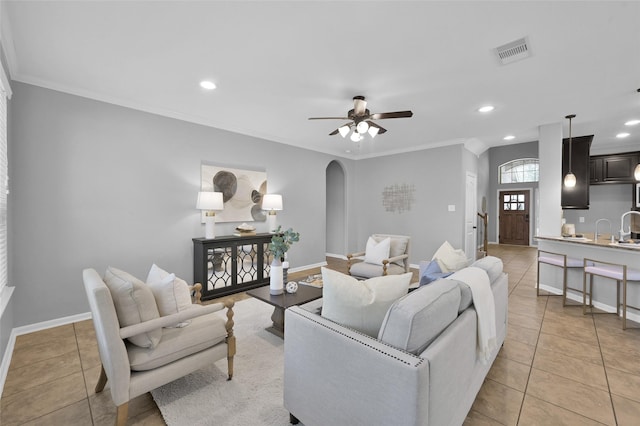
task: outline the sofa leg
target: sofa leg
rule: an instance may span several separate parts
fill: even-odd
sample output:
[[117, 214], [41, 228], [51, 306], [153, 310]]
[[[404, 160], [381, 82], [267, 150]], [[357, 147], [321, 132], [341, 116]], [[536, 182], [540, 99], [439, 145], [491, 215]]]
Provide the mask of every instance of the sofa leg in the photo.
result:
[[95, 393], [100, 393], [104, 388], [107, 382], [107, 378], [106, 373], [103, 366], [101, 366], [101, 370], [99, 378], [95, 388]]
[[299, 419], [297, 419], [294, 415], [290, 413], [289, 416], [290, 420], [290, 424], [294, 424], [294, 425], [299, 423]]

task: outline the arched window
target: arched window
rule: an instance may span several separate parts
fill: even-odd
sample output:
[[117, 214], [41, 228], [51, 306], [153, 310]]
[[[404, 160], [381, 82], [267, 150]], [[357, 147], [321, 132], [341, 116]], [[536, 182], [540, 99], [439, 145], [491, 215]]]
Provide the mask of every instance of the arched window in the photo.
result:
[[510, 161], [499, 166], [499, 183], [504, 184], [528, 182], [539, 182], [539, 160], [535, 158], [525, 158], [523, 159], [518, 159]]

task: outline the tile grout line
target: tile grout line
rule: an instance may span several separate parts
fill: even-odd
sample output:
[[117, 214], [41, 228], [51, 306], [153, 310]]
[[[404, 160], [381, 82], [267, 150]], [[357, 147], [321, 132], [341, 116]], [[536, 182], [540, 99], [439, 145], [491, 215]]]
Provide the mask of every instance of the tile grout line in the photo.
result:
[[[529, 373], [527, 377], [527, 382], [524, 389], [523, 393], [523, 397], [518, 415], [518, 417], [516, 421], [516, 425], [520, 423], [520, 418], [521, 418], [525, 400], [527, 396], [527, 391], [532, 372], [535, 359], [538, 350], [538, 346], [544, 320], [544, 319], [549, 301], [549, 296], [544, 296], [546, 299], [544, 306], [544, 310], [537, 337], [533, 357], [531, 361], [531, 365], [529, 367]], [[528, 267], [527, 271], [534, 265], [530, 264], [529, 269]], [[516, 286], [517, 287], [520, 285], [521, 279]], [[536, 280], [538, 279], [536, 276]]]
[[613, 395], [609, 381], [608, 376], [607, 369], [604, 357], [602, 350], [602, 346], [600, 342], [596, 320], [593, 314], [591, 315], [594, 325], [594, 327], [598, 343], [598, 347], [603, 365], [603, 368], [607, 385], [609, 395], [609, 399], [611, 404], [615, 424], [618, 425], [618, 421], [614, 402], [613, 401]]
[[87, 388], [87, 380], [83, 363], [79, 347], [78, 337], [77, 332], [76, 323], [73, 323], [74, 334], [76, 342], [76, 347], [78, 352], [78, 356], [80, 360], [80, 364], [86, 398], [85, 399], [89, 409], [89, 412], [92, 424], [95, 426], [95, 422], [92, 408], [89, 400], [89, 396]]

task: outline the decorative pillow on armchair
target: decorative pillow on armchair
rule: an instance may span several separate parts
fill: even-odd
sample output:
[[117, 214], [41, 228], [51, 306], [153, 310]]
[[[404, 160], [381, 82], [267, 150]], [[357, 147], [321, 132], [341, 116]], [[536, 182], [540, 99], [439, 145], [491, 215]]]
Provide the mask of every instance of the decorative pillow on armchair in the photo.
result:
[[365, 262], [378, 265], [382, 265], [382, 261], [389, 258], [390, 248], [391, 242], [390, 238], [386, 238], [377, 243], [373, 237], [369, 237], [366, 245], [365, 254]]
[[[120, 326], [123, 327], [133, 325], [160, 317], [154, 296], [149, 286], [140, 280], [125, 272], [112, 267], [108, 267], [105, 274], [104, 281], [110, 291], [114, 303]], [[128, 338], [130, 342], [138, 346], [146, 348], [150, 347], [155, 348], [161, 340], [162, 334], [162, 328]]]
[[164, 316], [171, 315], [192, 307], [191, 295], [189, 289], [188, 284], [183, 280], [153, 264], [148, 274], [146, 282], [150, 287], [154, 295], [160, 316]]
[[323, 286], [323, 297], [322, 316], [345, 326], [352, 328], [375, 338], [378, 334], [380, 327], [388, 309], [397, 299], [407, 294], [409, 285], [412, 277], [412, 272], [399, 275], [391, 275], [371, 278], [365, 281], [360, 281], [355, 278], [327, 268], [322, 268]]

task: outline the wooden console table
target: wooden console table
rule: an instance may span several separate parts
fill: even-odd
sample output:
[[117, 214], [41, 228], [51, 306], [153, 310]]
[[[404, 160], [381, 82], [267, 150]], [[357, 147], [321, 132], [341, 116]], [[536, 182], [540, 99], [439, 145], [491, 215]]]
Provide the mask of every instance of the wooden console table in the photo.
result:
[[212, 239], [200, 238], [193, 238], [194, 250], [194, 282], [202, 283], [202, 301], [255, 288], [269, 283], [271, 256], [268, 246], [273, 235], [269, 233], [263, 233], [252, 236], [239, 237], [235, 236], [223, 236]]

